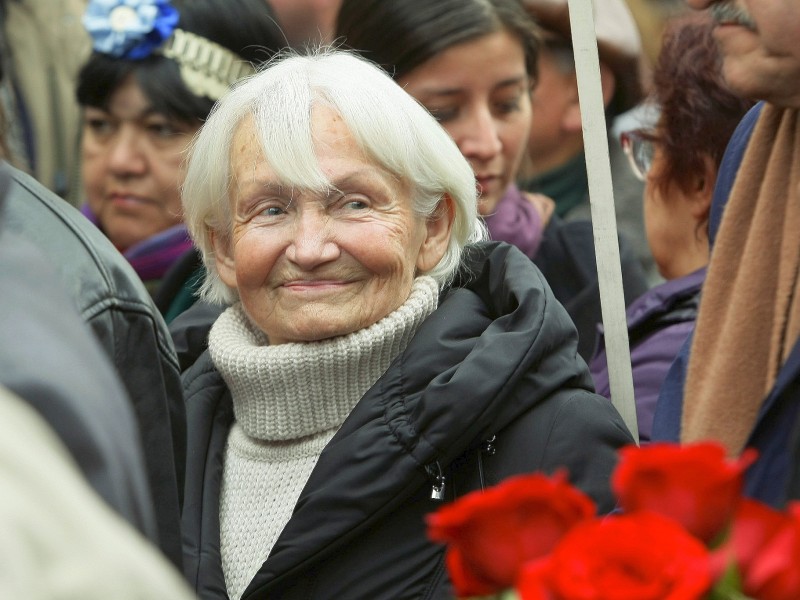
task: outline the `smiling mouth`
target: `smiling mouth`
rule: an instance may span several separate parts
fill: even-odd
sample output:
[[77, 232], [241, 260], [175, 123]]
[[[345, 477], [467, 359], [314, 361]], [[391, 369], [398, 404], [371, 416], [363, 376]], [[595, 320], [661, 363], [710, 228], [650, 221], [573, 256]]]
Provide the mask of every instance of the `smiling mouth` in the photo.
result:
[[285, 283], [281, 286], [292, 291], [303, 292], [323, 292], [341, 288], [352, 282], [341, 280], [293, 280]]

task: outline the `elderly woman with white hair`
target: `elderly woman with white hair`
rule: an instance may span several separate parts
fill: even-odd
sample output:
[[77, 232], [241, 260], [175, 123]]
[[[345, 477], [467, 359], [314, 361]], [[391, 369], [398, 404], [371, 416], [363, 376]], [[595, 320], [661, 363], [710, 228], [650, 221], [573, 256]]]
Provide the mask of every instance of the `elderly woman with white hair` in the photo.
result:
[[608, 482], [619, 447], [632, 441], [622, 421], [608, 400], [594, 394], [586, 364], [576, 355], [577, 331], [532, 262], [513, 246], [487, 242], [477, 209], [474, 174], [453, 141], [429, 114], [377, 67], [346, 52], [322, 51], [310, 56], [288, 56], [276, 61], [221, 99], [193, 145], [183, 192], [186, 221], [207, 265], [206, 298], [230, 305], [211, 327], [207, 350], [185, 374], [189, 438], [183, 528], [186, 571], [200, 598], [447, 598], [453, 594], [443, 566], [443, 548], [427, 540], [424, 517], [443, 502], [522, 472], [567, 470], [570, 480], [593, 497], [602, 512], [613, 508]]

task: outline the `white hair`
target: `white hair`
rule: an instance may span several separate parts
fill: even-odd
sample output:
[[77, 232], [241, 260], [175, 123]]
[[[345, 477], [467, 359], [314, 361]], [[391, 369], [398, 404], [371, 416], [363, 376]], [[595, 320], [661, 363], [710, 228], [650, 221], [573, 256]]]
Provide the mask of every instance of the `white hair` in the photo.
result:
[[283, 186], [318, 191], [331, 189], [331, 184], [320, 168], [313, 148], [311, 123], [312, 108], [322, 103], [340, 115], [356, 143], [369, 158], [402, 181], [410, 184], [416, 215], [431, 217], [446, 194], [453, 200], [455, 216], [447, 249], [441, 261], [427, 274], [435, 278], [441, 287], [450, 281], [459, 265], [463, 248], [470, 243], [487, 238], [486, 229], [477, 212], [476, 186], [472, 169], [448, 134], [425, 109], [377, 66], [350, 52], [328, 48], [318, 50], [307, 57], [287, 52], [272, 60], [259, 72], [244, 80], [218, 102], [192, 144], [182, 194], [185, 221], [192, 237], [202, 254], [207, 273], [200, 293], [207, 301], [229, 304], [237, 299], [237, 292], [221, 282], [216, 267], [211, 231], [225, 243], [229, 243], [233, 224], [230, 192], [232, 188], [231, 147], [235, 133], [242, 122], [250, 117], [266, 161]]

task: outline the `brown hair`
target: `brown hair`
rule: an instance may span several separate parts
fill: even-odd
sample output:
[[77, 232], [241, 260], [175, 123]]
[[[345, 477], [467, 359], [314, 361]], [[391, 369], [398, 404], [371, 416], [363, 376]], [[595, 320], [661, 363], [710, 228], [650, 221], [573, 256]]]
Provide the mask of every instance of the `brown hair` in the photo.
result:
[[658, 145], [665, 159], [664, 168], [649, 175], [654, 183], [663, 190], [671, 183], [677, 184], [682, 190], [689, 192], [695, 176], [705, 173], [705, 159], [710, 158], [717, 170], [732, 132], [753, 103], [734, 94], [722, 80], [720, 55], [712, 35], [713, 24], [706, 13], [694, 13], [670, 20], [666, 26], [661, 49], [654, 71], [651, 98], [661, 109], [657, 131], [645, 132], [645, 136]]

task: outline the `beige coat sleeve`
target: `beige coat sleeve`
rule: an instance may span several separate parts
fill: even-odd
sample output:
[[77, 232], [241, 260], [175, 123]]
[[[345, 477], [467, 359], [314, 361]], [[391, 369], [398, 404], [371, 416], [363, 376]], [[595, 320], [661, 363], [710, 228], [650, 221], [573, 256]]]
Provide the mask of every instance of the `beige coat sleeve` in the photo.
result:
[[60, 441], [33, 408], [0, 386], [0, 533], [0, 588], [4, 597], [36, 600], [77, 599], [189, 599], [194, 597], [179, 574], [156, 549], [110, 509], [85, 482]]

